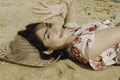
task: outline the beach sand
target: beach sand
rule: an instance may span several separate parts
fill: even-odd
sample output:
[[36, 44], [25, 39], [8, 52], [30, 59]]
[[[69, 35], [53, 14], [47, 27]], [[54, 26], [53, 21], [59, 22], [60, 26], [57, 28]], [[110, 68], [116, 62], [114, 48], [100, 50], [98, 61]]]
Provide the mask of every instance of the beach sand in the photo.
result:
[[[41, 68], [37, 68], [31, 67], [22, 66], [10, 63], [6, 63], [5, 61], [0, 61], [0, 80], [120, 80], [120, 67], [118, 66], [107, 66], [105, 70], [101, 71], [95, 71], [91, 69], [91, 67], [85, 65], [79, 64], [79, 65], [68, 59], [64, 60], [61, 60], [49, 66]], [[35, 6], [39, 5], [38, 2], [40, 1], [49, 3], [51, 4], [56, 3], [60, 0], [0, 0], [0, 44], [8, 42], [14, 39], [15, 36], [18, 30], [24, 29], [25, 26], [30, 23], [36, 22], [41, 18], [45, 16], [43, 15], [37, 15], [32, 13], [32, 7]], [[77, 20], [78, 24], [81, 24], [96, 21], [108, 20], [112, 20], [113, 23], [116, 24], [119, 22], [120, 22], [120, 3], [109, 2], [105, 2], [94, 0], [76, 0], [77, 4], [76, 3], [77, 13]], [[55, 21], [60, 24], [62, 24], [62, 18], [58, 17], [54, 18], [49, 19], [51, 20], [47, 20], [47, 22], [51, 22], [54, 23]]]

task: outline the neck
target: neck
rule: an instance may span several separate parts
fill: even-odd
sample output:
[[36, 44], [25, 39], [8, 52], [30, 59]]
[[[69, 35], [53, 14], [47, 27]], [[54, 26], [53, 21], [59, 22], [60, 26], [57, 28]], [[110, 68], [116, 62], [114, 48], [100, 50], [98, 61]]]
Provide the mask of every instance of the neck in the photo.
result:
[[70, 46], [74, 41], [77, 37], [78, 36], [72, 36], [68, 39], [67, 44], [67, 46]]

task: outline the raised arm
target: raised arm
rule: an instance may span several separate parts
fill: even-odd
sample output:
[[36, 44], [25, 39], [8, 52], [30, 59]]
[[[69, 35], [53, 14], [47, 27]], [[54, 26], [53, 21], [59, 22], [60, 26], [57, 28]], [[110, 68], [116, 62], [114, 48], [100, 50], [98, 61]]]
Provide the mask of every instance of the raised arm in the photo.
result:
[[[66, 0], [66, 3], [70, 4], [68, 6], [68, 11], [65, 19], [65, 23], [76, 23], [76, 13], [75, 0], [71, 0], [71, 2], [67, 0]], [[65, 3], [65, 0], [63, 0], [64, 1]], [[67, 3], [67, 1], [68, 1], [68, 2]]]
[[42, 22], [48, 19], [56, 16], [60, 16], [64, 18], [66, 18], [67, 12], [68, 11], [67, 8], [68, 10], [67, 5], [69, 5], [69, 2], [60, 1], [59, 3], [50, 5], [45, 3], [39, 2], [40, 4], [40, 6], [37, 6], [33, 7], [33, 13], [38, 14], [45, 15], [47, 15], [38, 21], [41, 22]]
[[33, 9], [33, 13], [38, 14], [43, 14], [41, 15], [46, 14], [48, 14], [43, 18], [38, 21], [41, 22], [55, 16], [60, 16], [64, 18], [66, 22], [67, 19], [67, 21], [72, 20], [71, 18], [73, 17], [71, 16], [73, 11], [71, 10], [74, 10], [73, 3], [75, 1], [71, 0], [59, 0], [61, 1], [57, 4], [50, 5], [40, 2], [39, 2], [41, 6], [34, 7]]

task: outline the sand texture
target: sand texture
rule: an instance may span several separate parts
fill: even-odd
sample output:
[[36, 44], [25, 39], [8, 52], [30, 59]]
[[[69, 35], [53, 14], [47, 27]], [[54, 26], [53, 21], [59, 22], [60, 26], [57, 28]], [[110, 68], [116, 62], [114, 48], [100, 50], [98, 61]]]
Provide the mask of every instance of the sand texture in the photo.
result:
[[[68, 59], [66, 60], [61, 60], [49, 66], [41, 68], [37, 68], [22, 66], [10, 63], [5, 63], [4, 61], [0, 61], [0, 80], [120, 80], [120, 66], [107, 66], [107, 68], [105, 70], [101, 71], [95, 71], [90, 68], [90, 67], [83, 65], [82, 64], [78, 65], [72, 61]], [[0, 0], [0, 44], [8, 42], [14, 39], [15, 34], [16, 36], [17, 31], [24, 28], [27, 24], [38, 21], [41, 18], [45, 16], [43, 15], [37, 15], [32, 13], [32, 7], [38, 5], [38, 1], [41, 1], [50, 3], [51, 4], [56, 3], [60, 0]], [[78, 24], [79, 24], [96, 21], [100, 21], [108, 19], [113, 21], [114, 24], [118, 24], [116, 23], [120, 22], [120, 3], [109, 2], [105, 2], [94, 0], [76, 0], [77, 4], [76, 3], [77, 13], [77, 20]], [[46, 22], [53, 22], [53, 24], [56, 20], [56, 23], [64, 23], [60, 20], [63, 20], [60, 17], [56, 18], [52, 18]]]

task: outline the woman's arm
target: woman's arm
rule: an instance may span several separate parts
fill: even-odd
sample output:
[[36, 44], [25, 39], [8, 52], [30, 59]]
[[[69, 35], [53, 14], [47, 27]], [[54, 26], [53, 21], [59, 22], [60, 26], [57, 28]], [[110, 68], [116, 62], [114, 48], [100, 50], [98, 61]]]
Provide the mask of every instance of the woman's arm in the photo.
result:
[[76, 23], [76, 13], [75, 0], [72, 0], [71, 3], [71, 5], [68, 1], [67, 3], [69, 3], [68, 10], [68, 12], [65, 19], [65, 23]]
[[55, 16], [60, 16], [64, 18], [65, 20], [65, 22], [70, 22], [68, 21], [72, 22], [72, 21], [76, 22], [75, 18], [76, 20], [75, 15], [76, 15], [75, 12], [74, 1], [72, 0], [61, 0], [59, 4], [50, 5], [40, 2], [39, 1], [40, 5], [43, 5], [41, 6], [43, 7], [39, 6], [33, 8], [33, 13], [38, 14], [43, 14], [41, 15], [46, 14], [48, 14], [43, 18], [38, 21], [41, 22]]
[[60, 16], [64, 18], [65, 20], [67, 13], [68, 10], [67, 10], [72, 0], [64, 0], [66, 1], [61, 0], [58, 4], [53, 4], [51, 5], [40, 2], [39, 2], [41, 6], [39, 6], [33, 7], [33, 13], [38, 14], [47, 15], [38, 21], [41, 22], [48, 19], [56, 16]]

